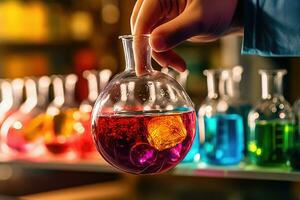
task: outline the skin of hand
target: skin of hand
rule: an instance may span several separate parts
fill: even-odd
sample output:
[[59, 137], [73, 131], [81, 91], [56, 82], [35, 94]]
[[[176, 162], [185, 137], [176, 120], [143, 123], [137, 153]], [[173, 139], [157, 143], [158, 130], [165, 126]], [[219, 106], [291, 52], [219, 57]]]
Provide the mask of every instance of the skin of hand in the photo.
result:
[[[186, 40], [193, 42], [208, 42], [216, 40], [225, 35], [232, 33], [241, 32], [243, 29], [241, 21], [242, 11], [242, 0], [137, 0], [131, 16], [131, 31], [133, 35], [150, 34], [150, 44], [153, 49], [152, 56], [162, 67], [166, 67], [170, 66], [178, 71], [182, 72], [186, 70], [186, 65], [184, 60], [171, 49]], [[142, 74], [146, 71], [142, 61], [145, 54], [139, 42], [135, 42], [134, 47], [137, 73]]]

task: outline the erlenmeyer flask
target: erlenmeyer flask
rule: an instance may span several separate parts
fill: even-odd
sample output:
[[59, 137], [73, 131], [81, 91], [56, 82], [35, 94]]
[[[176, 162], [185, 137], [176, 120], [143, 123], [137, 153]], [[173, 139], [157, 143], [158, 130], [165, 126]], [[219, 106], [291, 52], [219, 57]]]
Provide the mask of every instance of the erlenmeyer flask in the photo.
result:
[[77, 157], [76, 144], [80, 135], [84, 134], [84, 128], [81, 123], [80, 120], [81, 115], [74, 97], [75, 90], [75, 86], [77, 81], [77, 77], [75, 74], [71, 74], [64, 77], [59, 75], [53, 76], [52, 81], [54, 93], [54, 99], [50, 104], [47, 109], [46, 115], [46, 119], [44, 124], [45, 136], [45, 145], [48, 151], [55, 155], [65, 156], [66, 158], [73, 159]]
[[205, 163], [217, 165], [228, 165], [237, 164], [243, 159], [244, 141], [243, 143], [244, 135], [244, 131], [242, 118], [233, 105], [233, 100], [229, 93], [227, 83], [228, 85], [228, 80], [231, 75], [231, 70], [205, 70], [204, 73], [207, 77], [208, 95], [199, 110], [198, 116], [199, 118], [200, 136], [201, 154], [201, 158]]
[[295, 117], [289, 104], [285, 99], [282, 93], [282, 85], [283, 77], [286, 73], [286, 70], [260, 70], [259, 72], [261, 76], [262, 84], [262, 96], [261, 100], [251, 111], [248, 118], [248, 122], [250, 130], [248, 140], [248, 155], [251, 163], [263, 166], [268, 165], [286, 165], [288, 160], [288, 151], [293, 148], [295, 140], [295, 133], [294, 129], [295, 121]]
[[[182, 87], [171, 77], [160, 72], [153, 70], [151, 66], [151, 51], [148, 35], [132, 36], [121, 36], [125, 52], [126, 66], [125, 71], [115, 76], [101, 93], [96, 102], [93, 110], [92, 119], [92, 130], [97, 148], [105, 160], [115, 167], [126, 172], [136, 174], [152, 174], [164, 172], [174, 167], [184, 158], [191, 146], [195, 135], [195, 126], [196, 117], [192, 102]], [[139, 44], [139, 55], [144, 57], [143, 63], [146, 71], [143, 75], [137, 76], [135, 69], [137, 61], [133, 50], [134, 44]]]
[[19, 110], [14, 113], [7, 118], [2, 125], [1, 130], [1, 134], [2, 140], [4, 144], [2, 150], [13, 155], [17, 155], [13, 153], [16, 153], [31, 156], [36, 156], [42, 154], [44, 149], [42, 145], [43, 133], [42, 126], [44, 118], [42, 117], [36, 117], [40, 114], [44, 112], [47, 104], [48, 90], [50, 81], [48, 77], [40, 77], [37, 82], [34, 78], [26, 78], [25, 83], [26, 101], [20, 106]]
[[79, 149], [78, 151], [80, 154], [82, 158], [90, 157], [92, 153], [96, 152], [96, 148], [92, 137], [91, 128], [91, 114], [92, 108], [97, 98], [99, 93], [99, 89], [97, 88], [104, 88], [105, 86], [108, 82], [111, 76], [112, 72], [110, 70], [104, 69], [106, 70], [101, 70], [98, 74], [98, 72], [94, 70], [90, 70], [84, 71], [83, 76], [86, 79], [88, 83], [88, 98], [81, 103], [79, 108], [81, 115], [80, 120], [84, 129], [84, 134], [80, 137], [77, 145]]

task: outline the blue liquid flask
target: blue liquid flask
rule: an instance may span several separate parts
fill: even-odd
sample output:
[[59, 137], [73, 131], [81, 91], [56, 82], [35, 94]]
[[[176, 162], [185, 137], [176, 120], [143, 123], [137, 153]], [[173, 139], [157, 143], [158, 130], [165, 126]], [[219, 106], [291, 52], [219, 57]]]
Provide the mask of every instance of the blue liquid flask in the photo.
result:
[[220, 165], [229, 165], [238, 164], [243, 159], [244, 143], [244, 137], [245, 133], [244, 129], [243, 118], [234, 104], [234, 100], [230, 92], [232, 86], [229, 81], [231, 76], [232, 70], [205, 70], [204, 73], [207, 77], [208, 95], [206, 99], [201, 106], [199, 110], [200, 141], [201, 155], [201, 160], [207, 164]]

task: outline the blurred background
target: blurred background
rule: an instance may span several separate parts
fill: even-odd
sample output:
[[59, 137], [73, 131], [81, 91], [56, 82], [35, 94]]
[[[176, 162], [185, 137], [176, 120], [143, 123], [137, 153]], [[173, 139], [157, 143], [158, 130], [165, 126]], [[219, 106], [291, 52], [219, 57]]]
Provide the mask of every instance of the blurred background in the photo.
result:
[[[99, 70], [109, 69], [115, 74], [125, 69], [123, 51], [118, 35], [130, 34], [129, 19], [135, 0], [0, 0], [0, 75], [2, 79], [8, 79], [46, 75], [75, 73], [80, 76], [83, 71], [93, 69]], [[0, 195], [0, 199], [12, 199], [22, 196], [26, 199], [197, 199], [201, 198], [216, 199], [300, 199], [300, 186], [298, 182], [258, 180], [211, 178], [179, 176], [169, 174], [152, 177], [143, 177], [129, 176], [110, 171], [85, 169], [76, 170], [63, 167], [59, 169], [41, 169], [37, 166], [29, 166], [1, 163], [0, 168]], [[230, 36], [215, 42], [203, 44], [184, 43], [175, 49], [187, 62], [189, 73], [186, 85], [187, 91], [191, 97], [197, 109], [207, 94], [206, 80], [203, 74], [203, 69], [216, 68], [228, 68], [238, 65], [243, 66], [242, 90], [248, 101], [254, 104], [260, 98], [260, 78], [258, 74], [258, 69], [285, 68], [288, 72], [284, 84], [284, 95], [291, 104], [300, 96], [298, 77], [300, 70], [298, 66], [300, 58], [264, 58], [256, 56], [245, 56], [240, 54], [242, 43], [242, 38], [237, 36]], [[76, 92], [77, 102], [81, 101], [87, 97], [87, 88], [78, 84]], [[33, 195], [41, 192], [49, 192], [38, 195]], [[73, 190], [63, 189], [73, 187]], [[49, 193], [54, 190], [59, 192]], [[155, 63], [156, 69], [160, 69]]]
[[[131, 11], [135, 2], [134, 0], [88, 0], [84, 1], [58, 0], [47, 1], [29, 0], [1, 0], [0, 5], [0, 74], [2, 78], [12, 78], [37, 75], [64, 74], [74, 72], [78, 74], [87, 69], [110, 69], [115, 73], [122, 71], [124, 67], [123, 50], [118, 36], [130, 33], [129, 21]], [[211, 68], [230, 67], [241, 64], [244, 68], [244, 75], [242, 83], [243, 91], [251, 91], [251, 96], [247, 97], [253, 103], [260, 95], [260, 86], [258, 69], [279, 68], [284, 68], [288, 70], [285, 85], [285, 95], [290, 102], [294, 102], [300, 95], [300, 91], [296, 89], [297, 64], [300, 60], [296, 58], [264, 58], [256, 56], [249, 56], [241, 55], [242, 38], [237, 36], [230, 36], [216, 42], [201, 44], [184, 43], [175, 49], [182, 55], [187, 63], [190, 73], [187, 83], [187, 89], [197, 106], [206, 95], [206, 81], [202, 73], [204, 69]]]

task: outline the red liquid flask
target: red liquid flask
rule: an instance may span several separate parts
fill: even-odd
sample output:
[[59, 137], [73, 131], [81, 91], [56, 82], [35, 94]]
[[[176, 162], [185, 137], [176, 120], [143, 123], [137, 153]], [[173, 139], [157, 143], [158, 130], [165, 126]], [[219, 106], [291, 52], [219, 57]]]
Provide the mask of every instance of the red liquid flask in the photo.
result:
[[[165, 74], [154, 70], [151, 66], [151, 51], [148, 35], [134, 36], [120, 36], [123, 43], [126, 61], [126, 67], [125, 71], [115, 76], [101, 93], [94, 106], [92, 117], [92, 130], [97, 148], [100, 153], [106, 161], [116, 168], [128, 173], [137, 174], [153, 174], [162, 173], [174, 167], [185, 157], [191, 146], [195, 135], [196, 117], [192, 102], [183, 88], [176, 80]], [[137, 75], [135, 68], [138, 64], [144, 69], [142, 74]], [[135, 59], [139, 56], [139, 60]]]

